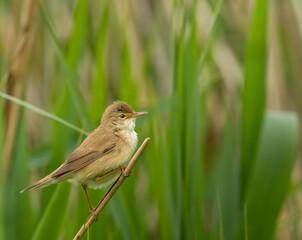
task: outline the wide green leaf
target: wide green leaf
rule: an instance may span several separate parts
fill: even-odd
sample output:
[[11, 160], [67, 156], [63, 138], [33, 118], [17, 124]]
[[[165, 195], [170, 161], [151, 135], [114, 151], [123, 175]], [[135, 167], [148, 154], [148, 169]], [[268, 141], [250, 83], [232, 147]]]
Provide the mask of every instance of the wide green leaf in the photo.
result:
[[[276, 226], [276, 222], [280, 212], [283, 203], [289, 191], [290, 185], [291, 175], [296, 157], [297, 151], [299, 131], [298, 124], [298, 119], [296, 115], [292, 113], [286, 113], [272, 112], [267, 114], [265, 120], [259, 144], [259, 151], [257, 155], [257, 160], [255, 174], [252, 180], [249, 189], [249, 193], [247, 197], [246, 208], [247, 231], [248, 239], [252, 239], [265, 240], [274, 239], [274, 231]], [[240, 233], [238, 239], [244, 239], [244, 225], [242, 219]]]

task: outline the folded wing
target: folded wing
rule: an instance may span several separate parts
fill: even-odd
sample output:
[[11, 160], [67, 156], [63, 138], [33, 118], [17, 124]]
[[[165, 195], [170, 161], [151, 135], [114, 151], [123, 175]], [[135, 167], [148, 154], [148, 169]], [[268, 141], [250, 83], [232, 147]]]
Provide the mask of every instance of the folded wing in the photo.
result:
[[117, 143], [120, 139], [113, 134], [109, 134], [108, 132], [104, 133], [101, 129], [97, 129], [91, 133], [75, 151], [71, 153], [63, 165], [62, 165], [50, 175], [53, 178], [59, 178], [65, 176], [82, 168], [101, 158], [106, 155], [112, 151], [114, 151]]

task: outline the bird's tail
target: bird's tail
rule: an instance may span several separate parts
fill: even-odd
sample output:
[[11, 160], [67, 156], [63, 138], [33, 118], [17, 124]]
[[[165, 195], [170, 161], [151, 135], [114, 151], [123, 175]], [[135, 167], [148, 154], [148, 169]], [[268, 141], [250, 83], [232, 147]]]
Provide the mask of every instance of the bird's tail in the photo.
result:
[[20, 191], [20, 193], [23, 193], [24, 192], [32, 189], [45, 187], [52, 184], [56, 182], [54, 178], [51, 177], [51, 175], [49, 175], [45, 177], [35, 183]]

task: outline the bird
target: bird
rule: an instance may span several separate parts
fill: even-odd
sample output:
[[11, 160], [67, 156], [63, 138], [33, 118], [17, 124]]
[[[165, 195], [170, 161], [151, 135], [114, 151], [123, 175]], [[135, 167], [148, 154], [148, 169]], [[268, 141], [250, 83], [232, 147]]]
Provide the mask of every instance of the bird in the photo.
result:
[[87, 193], [87, 187], [97, 189], [105, 187], [113, 183], [121, 173], [124, 173], [125, 166], [129, 161], [137, 145], [137, 134], [134, 129], [137, 117], [147, 114], [147, 112], [136, 112], [126, 103], [122, 101], [116, 101], [110, 105], [105, 110], [98, 127], [88, 135], [84, 141], [70, 154], [62, 165], [45, 177], [22, 190], [21, 193], [32, 189], [41, 188], [67, 180], [81, 184], [88, 202], [90, 212], [95, 212]]

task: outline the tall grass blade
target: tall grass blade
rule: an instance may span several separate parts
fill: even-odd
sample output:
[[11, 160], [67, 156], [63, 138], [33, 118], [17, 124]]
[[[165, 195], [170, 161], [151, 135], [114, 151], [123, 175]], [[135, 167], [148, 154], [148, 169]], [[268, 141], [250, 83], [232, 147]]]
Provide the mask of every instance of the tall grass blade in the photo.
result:
[[126, 37], [125, 35], [125, 37], [121, 52], [121, 74], [120, 79], [121, 77], [120, 92], [119, 96], [120, 95], [121, 99], [127, 100], [127, 102], [131, 105], [135, 107], [136, 103], [137, 93], [136, 85], [134, 84], [131, 72], [131, 66], [130, 51], [128, 41]]
[[151, 124], [152, 139], [155, 140], [150, 142], [150, 144], [154, 150], [153, 154], [148, 155], [148, 161], [150, 165], [150, 178], [152, 190], [151, 190], [158, 206], [158, 218], [160, 230], [159, 235], [161, 239], [175, 239], [175, 234], [172, 217], [174, 217], [173, 212], [173, 206], [171, 189], [171, 185], [169, 177], [169, 171], [167, 161], [167, 154], [166, 145], [165, 145], [162, 127], [160, 123], [160, 116], [159, 112], [155, 112], [152, 119]]
[[[4, 239], [29, 239], [31, 236], [36, 219], [35, 219], [32, 211], [32, 207], [30, 203], [29, 195], [22, 194], [18, 193], [29, 183], [29, 172], [27, 167], [28, 156], [26, 127], [24, 115], [24, 111], [23, 108], [20, 112], [20, 117], [17, 124], [16, 135], [11, 158], [11, 165], [9, 171], [8, 177], [2, 197], [4, 209], [4, 226], [5, 235]], [[27, 221], [17, 221], [19, 219], [25, 220]]]
[[92, 81], [91, 96], [91, 115], [94, 122], [100, 122], [100, 115], [104, 110], [106, 105], [107, 95], [108, 90], [107, 87], [107, 69], [106, 71], [107, 66], [106, 62], [107, 62], [105, 57], [106, 55], [107, 30], [109, 18], [109, 10], [108, 3], [106, 0], [102, 5], [102, 16], [99, 25], [98, 36], [96, 46], [94, 76]]
[[259, 136], [261, 129], [266, 100], [266, 82], [267, 40], [267, 24], [268, 6], [269, 0], [257, 0], [255, 3], [255, 7], [247, 46], [245, 62], [243, 97], [242, 101], [241, 152], [241, 205], [244, 201], [249, 179], [252, 175], [254, 167], [255, 159], [258, 147]]
[[200, 56], [197, 55], [199, 47], [197, 40], [197, 35], [196, 31], [197, 25], [196, 14], [197, 5], [198, 1], [194, 1], [192, 7], [192, 12], [188, 21], [190, 28], [190, 36], [185, 45], [184, 64], [185, 88], [185, 103], [186, 109], [182, 114], [186, 116], [183, 127], [184, 129], [185, 135], [183, 139], [185, 139], [185, 149], [184, 153], [185, 161], [184, 165], [185, 169], [184, 174], [183, 196], [184, 208], [183, 210], [186, 229], [185, 237], [189, 239], [192, 239], [194, 235], [201, 235], [200, 229], [194, 227], [194, 221], [196, 212], [195, 193], [197, 188], [203, 188], [203, 181], [199, 182], [196, 182], [197, 174], [203, 175], [203, 171], [202, 164], [199, 164], [201, 157], [202, 130], [201, 95], [199, 79], [207, 56], [209, 52], [213, 39], [214, 32], [223, 1], [220, 0], [216, 3], [210, 31], [209, 38]]
[[[0, 156], [3, 156], [3, 151], [4, 125], [4, 121], [3, 123], [4, 117], [3, 119], [4, 114], [3, 103], [3, 99], [0, 99]], [[0, 239], [4, 239], [4, 212], [3, 197], [1, 197], [0, 200]], [[0, 177], [0, 196], [4, 196], [4, 188], [3, 177]], [[0, 170], [1, 174], [3, 170], [2, 168], [3, 164], [0, 164]], [[0, 81], [0, 85], [1, 83], [3, 81]], [[0, 71], [1, 73], [1, 68]]]
[[66, 218], [68, 202], [69, 198], [70, 188], [71, 185], [68, 183], [60, 183], [57, 187], [53, 195], [50, 200], [46, 209], [35, 231], [32, 239], [37, 240], [48, 240], [59, 239], [60, 235], [64, 232], [64, 226], [66, 226]]
[[220, 234], [219, 238], [220, 240], [224, 240], [223, 225], [222, 215], [221, 206], [221, 201], [219, 192], [219, 188], [217, 188], [217, 201], [218, 205], [219, 217], [219, 230]]
[[[77, 2], [73, 17], [73, 21], [72, 28], [69, 39], [66, 49], [65, 55], [66, 63], [68, 67], [72, 73], [76, 74], [85, 46], [86, 42], [88, 21], [88, 11], [87, 0], [82, 0]], [[56, 33], [52, 30], [50, 30], [52, 34], [55, 44], [58, 44], [57, 49], [60, 50], [59, 41], [55, 40], [58, 37], [54, 35]], [[68, 78], [66, 82], [72, 81], [76, 81], [72, 84], [77, 84], [76, 78], [72, 79]], [[69, 90], [72, 91], [76, 91], [75, 87]], [[63, 51], [61, 51], [62, 55], [59, 52], [59, 55], [63, 56]], [[51, 27], [50, 22], [49, 22], [48, 26]], [[62, 62], [64, 62], [63, 60], [62, 58]], [[71, 86], [69, 82], [70, 87]]]
[[[85, 128], [92, 130], [94, 125], [93, 125], [92, 121], [89, 116], [89, 112], [83, 97], [79, 88], [77, 84], [78, 83], [76, 75], [71, 69], [75, 70], [76, 66], [76, 62], [74, 62], [75, 55], [80, 53], [77, 49], [79, 42], [73, 44], [71, 40], [71, 46], [68, 54], [70, 60], [66, 60], [62, 48], [54, 31], [51, 23], [49, 17], [49, 15], [44, 5], [41, 6], [44, 18], [50, 33], [53, 39], [55, 46], [56, 53], [65, 76], [66, 83], [68, 87], [70, 94], [77, 111], [79, 119], [81, 119]], [[87, 2], [85, 1], [79, 1], [79, 5], [82, 2]]]
[[202, 52], [198, 60], [197, 67], [196, 81], [198, 80], [201, 75], [203, 68], [204, 65], [210, 49], [214, 40], [214, 34], [218, 24], [217, 25], [219, 15], [221, 11], [221, 9], [223, 5], [224, 0], [218, 0], [215, 6], [212, 19], [210, 25], [210, 29], [209, 36], [204, 47]]
[[[215, 166], [213, 168], [212, 178], [216, 179], [213, 184], [210, 184], [211, 189], [214, 189], [217, 185], [219, 188], [219, 197], [221, 201], [221, 210], [223, 231], [225, 239], [233, 239], [237, 232], [239, 219], [239, 187], [240, 189], [239, 175], [238, 158], [236, 152], [236, 131], [232, 125], [231, 120], [229, 115], [224, 127], [224, 131], [223, 135], [222, 142], [217, 152], [217, 156], [215, 156]], [[220, 224], [217, 219], [214, 229], [214, 237], [218, 238], [215, 230], [219, 227]], [[219, 215], [219, 208], [218, 210], [218, 214], [216, 210], [215, 215]], [[214, 196], [211, 198], [215, 199]], [[212, 194], [214, 195], [214, 191]]]
[[62, 119], [53, 114], [52, 114], [33, 105], [27, 102], [2, 92], [0, 92], [0, 96], [5, 99], [12, 101], [20, 105], [41, 115], [45, 117], [53, 120], [61, 124], [82, 134], [88, 135], [89, 133]]
[[184, 154], [184, 150], [182, 146], [184, 146], [184, 124], [185, 118], [184, 114], [185, 110], [185, 92], [184, 69], [183, 58], [184, 60], [184, 33], [185, 29], [184, 24], [184, 19], [183, 19], [181, 31], [179, 37], [175, 39], [174, 55], [173, 80], [173, 91], [174, 93], [171, 98], [170, 104], [170, 112], [171, 124], [167, 131], [168, 138], [167, 145], [169, 156], [171, 169], [172, 181], [175, 183], [171, 186], [174, 193], [175, 205], [171, 206], [175, 212], [175, 216], [171, 216], [173, 220], [172, 220], [174, 235], [174, 239], [180, 239], [183, 230], [182, 221], [183, 187], [183, 168], [182, 155]]
[[248, 240], [248, 231], [247, 216], [247, 211], [246, 204], [244, 204], [244, 239], [247, 240]]

